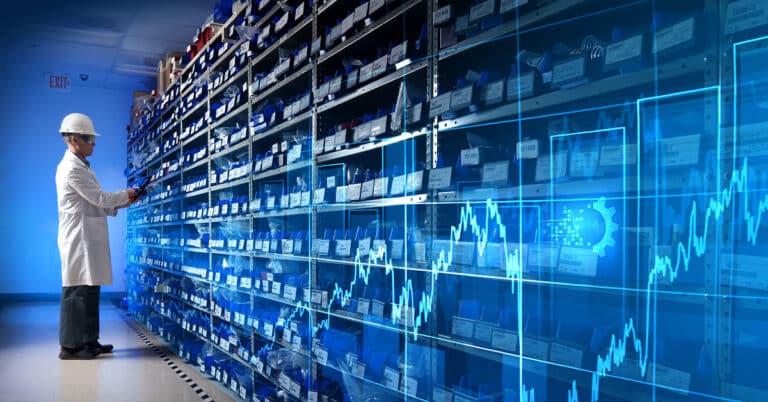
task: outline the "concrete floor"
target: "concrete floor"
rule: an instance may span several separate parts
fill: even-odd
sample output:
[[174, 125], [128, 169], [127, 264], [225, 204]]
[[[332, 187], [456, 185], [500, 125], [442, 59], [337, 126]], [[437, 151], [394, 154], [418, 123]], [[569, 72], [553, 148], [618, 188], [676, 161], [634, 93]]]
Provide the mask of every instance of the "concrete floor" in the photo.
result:
[[[58, 336], [59, 302], [5, 302], [0, 309], [0, 400], [5, 402], [18, 401], [163, 401], [230, 401], [232, 396], [224, 392], [222, 387], [203, 378], [195, 367], [179, 363], [178, 368], [186, 375], [184, 379], [131, 329], [124, 319], [126, 311], [107, 301], [101, 300], [101, 343], [113, 343], [116, 349], [112, 355], [107, 354], [90, 361], [62, 361], [58, 359], [59, 346]], [[150, 335], [146, 335], [158, 346], [163, 345]]]

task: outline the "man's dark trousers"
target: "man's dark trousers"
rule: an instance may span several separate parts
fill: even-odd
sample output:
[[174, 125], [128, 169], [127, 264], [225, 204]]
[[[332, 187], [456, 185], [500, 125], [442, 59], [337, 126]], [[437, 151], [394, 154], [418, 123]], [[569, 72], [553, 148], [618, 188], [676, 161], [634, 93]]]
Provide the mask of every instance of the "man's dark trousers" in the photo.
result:
[[99, 310], [100, 286], [71, 286], [73, 287], [62, 287], [61, 309], [60, 316], [60, 345], [67, 348], [76, 349], [80, 348], [87, 344], [91, 344], [97, 342], [99, 334]]

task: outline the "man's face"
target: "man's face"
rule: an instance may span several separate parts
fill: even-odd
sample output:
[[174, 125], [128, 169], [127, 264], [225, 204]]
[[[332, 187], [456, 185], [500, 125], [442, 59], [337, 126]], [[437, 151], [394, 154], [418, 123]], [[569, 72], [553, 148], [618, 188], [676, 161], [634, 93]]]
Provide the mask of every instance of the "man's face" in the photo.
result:
[[95, 136], [85, 135], [76, 135], [75, 138], [77, 149], [81, 155], [88, 156], [92, 156], [95, 145]]

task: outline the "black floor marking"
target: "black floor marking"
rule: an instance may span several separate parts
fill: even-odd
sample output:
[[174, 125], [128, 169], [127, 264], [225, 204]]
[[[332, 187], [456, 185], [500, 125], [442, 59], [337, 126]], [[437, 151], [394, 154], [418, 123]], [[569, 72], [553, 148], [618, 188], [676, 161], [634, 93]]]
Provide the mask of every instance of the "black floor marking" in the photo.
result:
[[203, 389], [196, 383], [177, 365], [156, 345], [133, 323], [130, 317], [130, 314], [127, 314], [124, 320], [131, 329], [136, 332], [139, 338], [145, 342], [154, 352], [158, 354], [178, 376], [188, 384], [203, 401], [210, 402], [214, 402], [208, 394], [204, 393]]

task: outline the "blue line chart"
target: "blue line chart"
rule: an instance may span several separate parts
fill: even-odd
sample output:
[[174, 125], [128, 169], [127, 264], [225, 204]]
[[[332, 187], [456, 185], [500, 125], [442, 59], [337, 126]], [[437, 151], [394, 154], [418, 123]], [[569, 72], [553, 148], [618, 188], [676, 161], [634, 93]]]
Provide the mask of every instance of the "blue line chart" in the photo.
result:
[[[391, 276], [393, 307], [391, 317], [392, 323], [396, 324], [407, 317], [406, 310], [414, 309], [412, 321], [408, 323], [413, 329], [413, 337], [417, 340], [420, 327], [426, 323], [432, 310], [435, 294], [435, 283], [440, 274], [449, 270], [453, 262], [453, 246], [461, 241], [465, 232], [476, 240], [478, 254], [484, 253], [487, 247], [492, 224], [498, 226], [499, 242], [503, 247], [505, 275], [512, 280], [512, 292], [520, 294], [522, 290], [521, 281], [514, 281], [522, 277], [522, 257], [518, 248], [509, 249], [507, 238], [507, 229], [502, 220], [498, 204], [489, 198], [484, 202], [485, 224], [481, 225], [470, 201], [461, 207], [459, 223], [451, 227], [449, 250], [441, 250], [436, 260], [431, 263], [432, 280], [429, 289], [417, 295], [410, 278], [397, 292], [394, 279], [394, 266], [385, 249], [380, 248], [371, 252], [365, 261], [358, 253], [354, 260], [355, 274], [347, 289], [336, 283], [326, 310], [327, 315], [311, 328], [313, 337], [321, 330], [330, 328], [333, 300], [338, 301], [342, 306], [351, 300], [354, 288], [361, 282], [366, 284], [373, 268], [383, 262], [386, 274]], [[749, 211], [749, 163], [745, 157], [741, 170], [734, 172], [729, 186], [710, 199], [703, 213], [698, 212], [698, 203], [693, 199], [688, 222], [688, 238], [676, 245], [676, 256], [674, 260], [668, 256], [655, 256], [653, 268], [648, 275], [644, 333], [648, 335], [654, 284], [661, 278], [667, 278], [672, 284], [682, 271], [687, 271], [692, 257], [702, 257], [707, 251], [706, 239], [712, 225], [720, 219], [726, 210], [732, 207], [737, 194], [741, 196], [745, 206], [743, 219], [746, 229], [748, 242], [755, 245], [764, 213], [768, 210], [768, 194], [761, 198], [755, 212]], [[590, 402], [599, 401], [600, 379], [610, 373], [613, 368], [622, 365], [629, 352], [636, 353], [642, 375], [648, 370], [649, 356], [649, 337], [644, 337], [639, 331], [634, 319], [630, 318], [624, 325], [622, 334], [612, 334], [607, 354], [597, 357], [597, 365], [592, 377]], [[310, 305], [299, 301], [290, 316], [286, 318], [286, 323], [310, 310]], [[579, 402], [579, 397], [575, 379], [567, 396], [567, 402]], [[524, 390], [520, 401], [535, 402], [535, 389]], [[703, 222], [702, 234], [696, 233], [700, 218]], [[518, 317], [522, 317], [522, 311], [518, 311]], [[416, 296], [421, 296], [417, 304]], [[265, 349], [272, 349], [270, 344]]]

